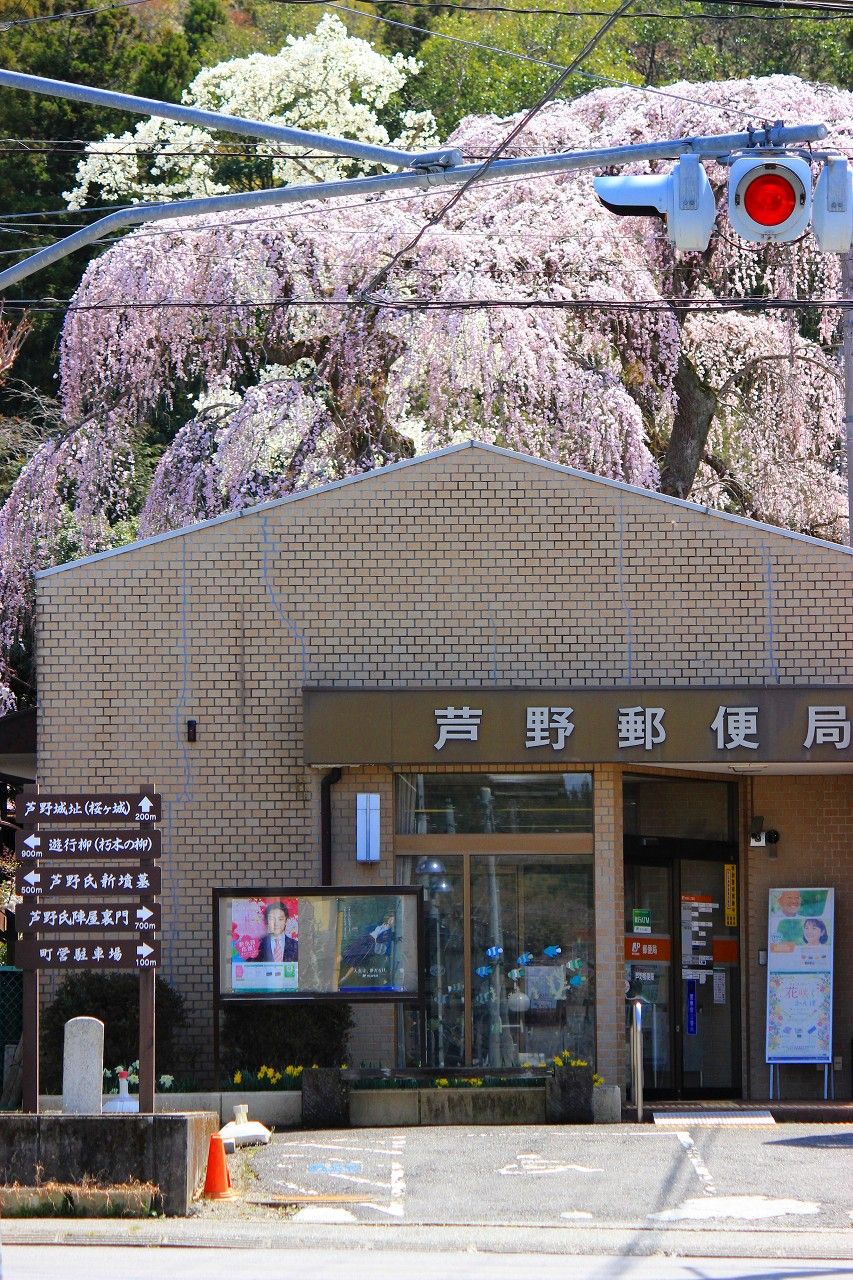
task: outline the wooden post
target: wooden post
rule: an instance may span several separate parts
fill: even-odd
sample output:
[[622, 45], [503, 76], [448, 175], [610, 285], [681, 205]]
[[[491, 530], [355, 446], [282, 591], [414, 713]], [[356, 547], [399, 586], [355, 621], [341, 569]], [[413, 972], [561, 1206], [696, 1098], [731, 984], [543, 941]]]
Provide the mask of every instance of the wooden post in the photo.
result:
[[39, 971], [27, 969], [23, 973], [23, 1025], [22, 1036], [23, 1074], [22, 1109], [24, 1113], [39, 1114]]
[[156, 974], [154, 969], [140, 971], [139, 983], [139, 1113], [153, 1113], [155, 1109], [155, 1008]]

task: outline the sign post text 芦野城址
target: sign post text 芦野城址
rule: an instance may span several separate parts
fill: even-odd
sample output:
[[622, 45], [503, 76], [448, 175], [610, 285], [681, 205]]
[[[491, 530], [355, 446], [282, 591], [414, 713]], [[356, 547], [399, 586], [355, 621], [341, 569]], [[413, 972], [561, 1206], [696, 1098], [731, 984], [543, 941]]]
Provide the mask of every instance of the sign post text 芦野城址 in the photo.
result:
[[39, 1088], [39, 974], [41, 970], [135, 971], [139, 973], [139, 1111], [153, 1112], [155, 1069], [155, 972], [161, 960], [160, 864], [161, 838], [156, 825], [161, 819], [162, 799], [153, 787], [140, 787], [128, 792], [94, 791], [47, 791], [27, 786], [17, 799], [16, 853], [22, 868], [18, 878], [22, 904], [17, 914], [15, 957], [24, 974], [23, 1056], [24, 1062], [24, 1112], [37, 1113]]

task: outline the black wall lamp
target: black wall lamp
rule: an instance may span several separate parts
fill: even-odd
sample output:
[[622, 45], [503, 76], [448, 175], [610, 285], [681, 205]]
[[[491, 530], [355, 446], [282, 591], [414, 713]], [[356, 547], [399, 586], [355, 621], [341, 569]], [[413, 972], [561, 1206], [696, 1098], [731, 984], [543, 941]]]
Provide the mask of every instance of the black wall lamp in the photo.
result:
[[190, 744], [196, 742], [197, 736], [197, 719], [188, 719], [186, 723], [187, 733], [187, 740]]
[[750, 848], [761, 848], [768, 847], [768, 857], [778, 857], [775, 847], [779, 842], [780, 836], [779, 832], [772, 828], [764, 829], [764, 816], [755, 816], [750, 820], [749, 835]]

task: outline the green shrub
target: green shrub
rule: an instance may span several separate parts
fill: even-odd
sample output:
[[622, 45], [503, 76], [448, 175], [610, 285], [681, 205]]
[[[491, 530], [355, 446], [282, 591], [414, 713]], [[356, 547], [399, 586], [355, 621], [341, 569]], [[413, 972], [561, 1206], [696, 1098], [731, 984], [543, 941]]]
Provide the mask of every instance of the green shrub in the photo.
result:
[[[67, 976], [41, 1020], [41, 1086], [43, 1092], [55, 1093], [61, 1089], [64, 1025], [69, 1019], [79, 1016], [91, 1016], [100, 1019], [105, 1026], [104, 1067], [128, 1063], [139, 1058], [139, 978], [133, 973], [106, 974], [95, 971], [83, 971]], [[183, 997], [161, 977], [157, 975], [155, 1014], [156, 1036], [156, 1074], [164, 1072], [179, 1073], [177, 1034], [185, 1022]]]
[[341, 1002], [319, 1001], [315, 1003], [281, 1004], [226, 1003], [221, 1038], [221, 1056], [223, 1079], [232, 1076], [235, 1070], [246, 1070], [256, 1074], [260, 1067], [271, 1062], [301, 1065], [338, 1066], [347, 1060], [347, 1042], [352, 1023], [350, 1006]]

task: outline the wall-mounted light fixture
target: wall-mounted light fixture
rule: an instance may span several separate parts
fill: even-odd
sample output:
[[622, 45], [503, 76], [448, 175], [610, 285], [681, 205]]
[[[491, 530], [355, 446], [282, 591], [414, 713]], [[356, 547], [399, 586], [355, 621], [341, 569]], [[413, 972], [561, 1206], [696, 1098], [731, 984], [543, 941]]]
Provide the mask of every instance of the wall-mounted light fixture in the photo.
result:
[[358, 793], [356, 797], [356, 858], [359, 863], [377, 863], [380, 859], [380, 795], [376, 793]]
[[764, 829], [764, 816], [755, 816], [750, 820], [749, 837], [750, 848], [767, 848], [769, 857], [775, 859], [778, 855], [776, 848], [780, 838], [779, 832], [772, 828]]
[[197, 719], [188, 719], [186, 723], [187, 735], [187, 742], [194, 743], [197, 739]]
[[754, 816], [750, 821], [749, 835], [750, 843], [750, 847], [765, 847], [765, 833], [763, 827], [764, 820], [762, 816]]

